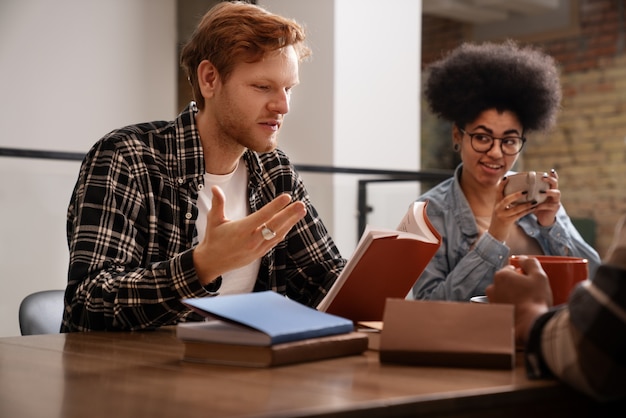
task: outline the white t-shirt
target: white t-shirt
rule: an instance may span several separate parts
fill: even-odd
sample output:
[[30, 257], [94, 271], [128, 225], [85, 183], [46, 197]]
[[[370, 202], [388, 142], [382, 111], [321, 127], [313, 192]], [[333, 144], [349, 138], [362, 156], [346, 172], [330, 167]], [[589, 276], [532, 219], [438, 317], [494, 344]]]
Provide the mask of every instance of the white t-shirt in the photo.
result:
[[[211, 207], [212, 197], [211, 189], [213, 185], [219, 186], [223, 191], [226, 198], [225, 203], [225, 215], [230, 220], [242, 219], [249, 214], [249, 209], [247, 193], [248, 174], [244, 161], [240, 160], [235, 170], [225, 175], [204, 174], [204, 188], [199, 193], [197, 202], [199, 211], [196, 226], [199, 242], [204, 238], [206, 229], [206, 217]], [[261, 262], [260, 258], [245, 266], [222, 274], [222, 284], [219, 290], [219, 294], [234, 294], [251, 292], [255, 284]]]

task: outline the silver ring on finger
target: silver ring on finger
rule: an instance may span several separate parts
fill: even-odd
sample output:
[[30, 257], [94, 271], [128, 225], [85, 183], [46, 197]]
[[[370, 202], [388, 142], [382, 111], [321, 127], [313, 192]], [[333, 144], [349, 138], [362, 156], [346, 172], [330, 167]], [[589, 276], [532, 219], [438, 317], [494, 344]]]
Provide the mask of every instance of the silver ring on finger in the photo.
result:
[[269, 241], [276, 237], [276, 233], [271, 229], [264, 223], [262, 226], [261, 232], [264, 239]]

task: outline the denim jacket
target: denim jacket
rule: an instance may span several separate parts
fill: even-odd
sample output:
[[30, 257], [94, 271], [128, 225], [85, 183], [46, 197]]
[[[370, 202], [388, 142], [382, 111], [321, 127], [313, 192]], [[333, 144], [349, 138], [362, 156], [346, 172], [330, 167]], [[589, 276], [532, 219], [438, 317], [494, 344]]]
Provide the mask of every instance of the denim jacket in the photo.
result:
[[[486, 232], [480, 236], [473, 213], [459, 183], [462, 167], [462, 163], [456, 169], [454, 177], [446, 180], [419, 197], [417, 201], [428, 201], [427, 212], [430, 221], [442, 236], [442, 244], [406, 298], [413, 299], [467, 301], [473, 296], [484, 295], [486, 287], [492, 283], [494, 273], [508, 263], [509, 247]], [[553, 255], [581, 257], [588, 259], [589, 277], [593, 276], [601, 261], [598, 254], [581, 236], [572, 223], [562, 205], [556, 214], [556, 221], [552, 226], [546, 227], [539, 225], [534, 214], [527, 215], [516, 222], [527, 235], [536, 239], [545, 255]]]

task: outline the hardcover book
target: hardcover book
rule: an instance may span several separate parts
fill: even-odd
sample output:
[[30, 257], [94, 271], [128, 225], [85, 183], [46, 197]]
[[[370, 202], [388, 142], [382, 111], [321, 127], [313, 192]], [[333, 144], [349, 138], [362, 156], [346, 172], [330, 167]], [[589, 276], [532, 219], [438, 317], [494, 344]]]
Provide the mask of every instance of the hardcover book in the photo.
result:
[[352, 321], [338, 316], [318, 311], [271, 291], [260, 292], [200, 298], [183, 299], [182, 302], [208, 319], [206, 321], [181, 323], [176, 326], [177, 337], [184, 340], [194, 340], [228, 344], [267, 346], [312, 338], [349, 333], [355, 330]]
[[380, 341], [380, 361], [386, 363], [401, 363], [428, 366], [510, 369], [515, 365], [514, 305], [441, 301], [420, 301], [400, 299], [388, 299], [386, 307]]
[[226, 344], [201, 341], [183, 340], [184, 346], [183, 361], [250, 367], [271, 367], [360, 354], [367, 349], [368, 341], [367, 335], [357, 332], [301, 340], [265, 346], [259, 346], [236, 344]]
[[375, 228], [367, 226], [351, 258], [329, 292], [318, 306], [318, 310], [350, 319], [355, 322], [362, 321], [382, 321], [386, 298], [404, 298], [421, 275], [441, 244], [441, 236], [429, 221], [426, 211], [427, 202], [414, 202], [409, 209], [396, 230]]

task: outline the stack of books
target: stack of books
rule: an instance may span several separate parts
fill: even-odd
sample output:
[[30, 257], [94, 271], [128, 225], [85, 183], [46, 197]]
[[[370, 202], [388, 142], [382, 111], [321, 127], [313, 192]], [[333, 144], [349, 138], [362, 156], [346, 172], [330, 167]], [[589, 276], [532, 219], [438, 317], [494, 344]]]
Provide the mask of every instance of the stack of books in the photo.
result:
[[269, 367], [359, 354], [367, 350], [368, 340], [366, 335], [354, 331], [354, 323], [350, 320], [315, 310], [271, 291], [214, 297], [183, 299], [184, 303], [207, 318], [204, 322], [179, 323], [176, 328], [177, 337], [184, 343], [183, 360], [197, 362], [253, 367]]

